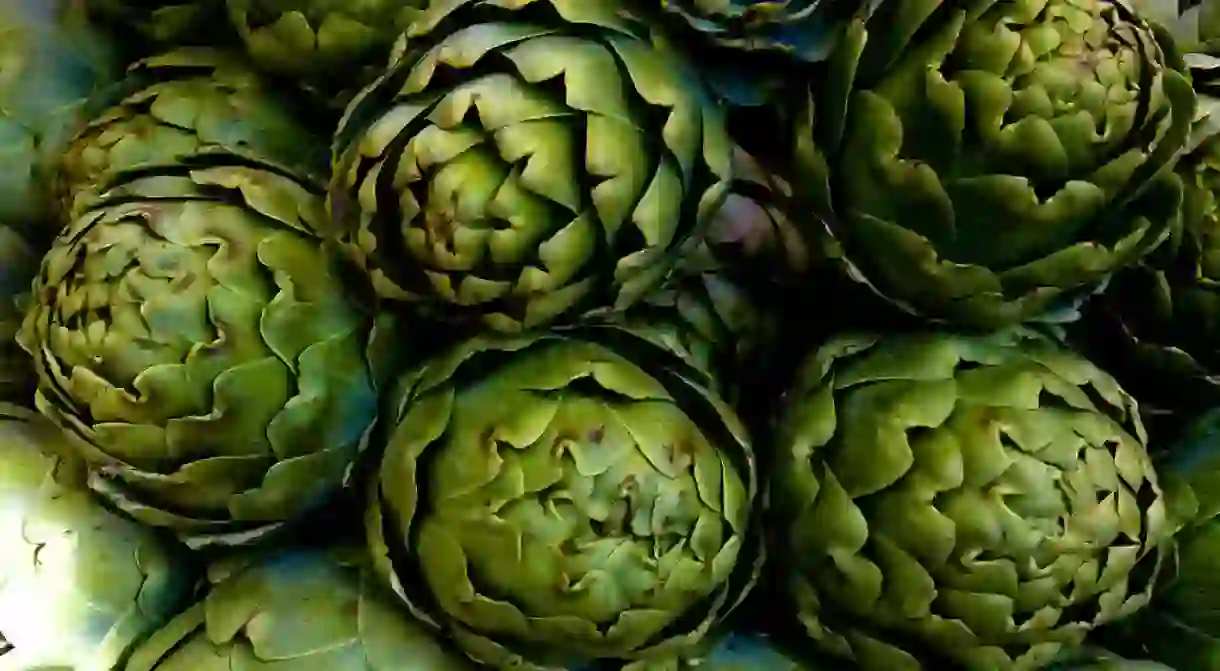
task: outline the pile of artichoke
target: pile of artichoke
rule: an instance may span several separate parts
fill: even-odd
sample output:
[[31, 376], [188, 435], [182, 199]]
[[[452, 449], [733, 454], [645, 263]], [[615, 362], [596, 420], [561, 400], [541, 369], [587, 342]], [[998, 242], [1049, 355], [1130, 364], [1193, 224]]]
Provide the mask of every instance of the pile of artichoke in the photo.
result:
[[1220, 530], [1220, 1], [1186, 0], [0, 0], [0, 671], [1037, 671], [1220, 671], [1217, 562]]

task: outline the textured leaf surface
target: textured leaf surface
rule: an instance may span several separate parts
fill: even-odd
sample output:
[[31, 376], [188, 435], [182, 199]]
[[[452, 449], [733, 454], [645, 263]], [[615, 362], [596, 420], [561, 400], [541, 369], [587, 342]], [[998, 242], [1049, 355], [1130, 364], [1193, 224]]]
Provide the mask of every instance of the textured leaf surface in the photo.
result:
[[815, 643], [870, 670], [921, 669], [928, 655], [944, 655], [972, 669], [1034, 669], [1051, 661], [1062, 649], [1080, 644], [1091, 628], [1135, 611], [1149, 601], [1152, 579], [1131, 577], [1133, 568], [1143, 560], [1157, 567], [1171, 529], [1133, 400], [1094, 365], [1041, 339], [1002, 333], [978, 338], [940, 334], [845, 336], [831, 341], [806, 361], [800, 383], [790, 391], [781, 426], [773, 494], [784, 548], [782, 569], [800, 622]]
[[[467, 342], [406, 380], [368, 513], [370, 543], [381, 572], [418, 615], [451, 632], [472, 657], [487, 663], [525, 669], [559, 669], [592, 659], [658, 660], [697, 642], [742, 599], [756, 575], [759, 556], [750, 524], [756, 492], [753, 458], [738, 421], [723, 402], [691, 378], [682, 378], [683, 361], [647, 340], [611, 348], [597, 343], [593, 330], [581, 335]], [[649, 368], [632, 352], [651, 361]]]

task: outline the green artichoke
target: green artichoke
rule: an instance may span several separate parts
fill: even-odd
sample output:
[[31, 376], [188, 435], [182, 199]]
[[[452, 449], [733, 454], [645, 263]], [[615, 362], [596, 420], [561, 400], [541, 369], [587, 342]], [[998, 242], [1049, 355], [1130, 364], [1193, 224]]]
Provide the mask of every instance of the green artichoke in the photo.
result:
[[757, 577], [762, 555], [752, 523], [757, 478], [751, 449], [735, 414], [707, 387], [704, 374], [648, 337], [619, 328], [596, 327], [515, 339], [470, 340], [402, 379], [386, 414], [388, 443], [371, 495], [367, 518], [369, 543], [379, 572], [418, 617], [446, 632], [475, 660], [499, 668], [560, 670], [598, 659], [628, 660], [646, 670], [693, 647], [744, 598]]
[[905, 311], [959, 325], [989, 329], [1023, 321], [1081, 298], [1117, 269], [1137, 260], [1168, 236], [1182, 190], [1169, 168], [1186, 143], [1196, 105], [1181, 56], [1120, 0], [892, 0], [869, 19], [856, 19], [802, 106], [793, 113], [792, 157], [780, 169], [798, 189], [794, 199], [811, 238], [828, 237], [830, 252], [852, 275]]
[[263, 669], [291, 671], [474, 671], [463, 658], [444, 649], [394, 604], [361, 569], [359, 563], [342, 556], [341, 550], [283, 550], [258, 560], [215, 585], [201, 601], [178, 616], [133, 653], [124, 671], [229, 671]]
[[34, 356], [40, 379], [37, 407], [64, 429], [96, 472], [91, 484], [139, 522], [174, 529], [189, 545], [254, 540], [321, 502], [342, 485], [376, 415], [377, 381], [388, 365], [393, 336], [353, 304], [314, 233], [326, 217], [322, 189], [275, 166], [219, 151], [181, 158], [178, 163], [118, 172], [95, 204], [69, 226], [45, 258], [19, 338], [21, 345]]
[[377, 292], [385, 298], [416, 302], [448, 319], [479, 321], [493, 330], [508, 332], [541, 326], [586, 307], [627, 307], [658, 286], [671, 270], [685, 241], [718, 211], [732, 174], [732, 151], [722, 115], [687, 63], [649, 24], [638, 20], [615, 0], [531, 0], [509, 3], [487, 0], [436, 1], [412, 27], [397, 63], [349, 106], [335, 140], [336, 165], [329, 195], [343, 247], [367, 271]]
[[71, 669], [77, 671], [109, 671], [126, 657], [132, 646], [179, 611], [195, 583], [184, 553], [149, 531], [106, 510], [89, 495], [80, 462], [64, 457], [66, 449], [61, 431], [36, 413], [0, 403], [0, 561], [0, 632], [13, 648], [0, 657], [0, 667], [15, 670]]
[[246, 0], [227, 0], [230, 18], [244, 42], [252, 59], [267, 71], [331, 88], [337, 83], [345, 88], [350, 82], [342, 80], [357, 73], [365, 66], [385, 67], [393, 43], [423, 11], [425, 0]]
[[1065, 648], [1079, 644], [1093, 627], [1133, 612], [1148, 601], [1169, 529], [1163, 497], [1144, 445], [1144, 432], [1134, 403], [1105, 372], [1047, 340], [1006, 332], [983, 337], [930, 333], [878, 337], [846, 335], [829, 342], [803, 363], [799, 381], [788, 393], [778, 432], [772, 497], [783, 565], [778, 570], [804, 630], [821, 649], [853, 660], [865, 671], [904, 671], [937, 667], [933, 655], [946, 655], [969, 670], [1039, 669]]
[[75, 4], [66, 0], [0, 0], [0, 166], [0, 225], [41, 226], [54, 215], [54, 164], [79, 123], [90, 113], [86, 99], [118, 81], [123, 67], [108, 38], [91, 26]]
[[217, 43], [216, 27], [223, 26], [224, 14], [223, 0], [83, 0], [91, 13], [101, 19], [112, 23], [119, 29], [133, 29], [144, 38], [160, 44]]
[[307, 175], [324, 175], [327, 163], [326, 142], [296, 114], [287, 101], [268, 91], [245, 60], [207, 48], [184, 48], [138, 62], [132, 66], [127, 86], [134, 92], [92, 121], [73, 139], [62, 162], [62, 190], [69, 210], [80, 212], [112, 172], [143, 165], [173, 163], [178, 157], [216, 148], [274, 161]]

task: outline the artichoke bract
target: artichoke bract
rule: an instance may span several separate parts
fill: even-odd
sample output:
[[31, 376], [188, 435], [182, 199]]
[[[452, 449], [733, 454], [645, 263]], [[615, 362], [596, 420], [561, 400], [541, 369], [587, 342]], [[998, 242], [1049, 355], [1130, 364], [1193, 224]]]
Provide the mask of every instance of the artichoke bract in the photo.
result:
[[120, 172], [101, 192], [100, 198], [65, 230], [45, 258], [20, 335], [20, 344], [34, 356], [40, 379], [37, 407], [63, 428], [95, 471], [91, 485], [140, 522], [171, 528], [191, 545], [252, 541], [319, 504], [340, 487], [376, 416], [377, 380], [390, 358], [378, 356], [393, 339], [381, 321], [357, 309], [315, 234], [325, 216], [323, 189], [280, 168], [221, 151], [180, 158], [179, 163]]
[[179, 157], [215, 148], [244, 153], [285, 165], [304, 175], [322, 176], [327, 168], [326, 142], [306, 124], [285, 100], [269, 91], [246, 60], [208, 48], [184, 48], [136, 62], [129, 70], [127, 85], [134, 91], [87, 124], [70, 143], [61, 165], [62, 195], [68, 209], [79, 210], [95, 197], [97, 189], [115, 172], [143, 165], [172, 163]]
[[[340, 78], [351, 76], [367, 65], [385, 66], [393, 43], [423, 11], [425, 0], [365, 0], [358, 2], [347, 0], [227, 0], [230, 19], [243, 40], [250, 56], [260, 67], [270, 72], [332, 88]], [[339, 86], [346, 87], [350, 82], [338, 81]]]
[[214, 586], [200, 602], [189, 608], [135, 650], [123, 671], [227, 671], [271, 668], [284, 671], [473, 671], [473, 667], [461, 656], [447, 651], [393, 602], [359, 564], [339, 549], [286, 549], [258, 558]]
[[0, 0], [0, 166], [0, 225], [15, 226], [44, 225], [54, 214], [54, 165], [67, 142], [89, 113], [88, 99], [118, 81], [122, 74], [122, 64], [106, 36], [92, 27], [74, 3], [59, 0]]
[[188, 602], [195, 578], [184, 552], [153, 532], [102, 508], [86, 488], [83, 464], [69, 457], [60, 430], [32, 411], [0, 403], [0, 635], [13, 647], [0, 658], [0, 667], [7, 669], [72, 669], [76, 671], [109, 671], [122, 662], [135, 644], [161, 626]]
[[756, 580], [763, 553], [752, 525], [757, 480], [751, 447], [735, 414], [707, 388], [705, 374], [651, 339], [621, 328], [592, 327], [524, 338], [472, 339], [403, 378], [387, 412], [387, 447], [371, 492], [367, 520], [369, 543], [378, 571], [417, 616], [449, 634], [473, 659], [498, 668], [565, 670], [598, 659], [624, 660], [646, 670], [697, 645], [744, 597]]
[[946, 655], [969, 670], [1035, 669], [1050, 662], [1061, 650], [1080, 644], [1091, 628], [1133, 612], [1148, 601], [1171, 530], [1135, 403], [1107, 373], [1047, 340], [1006, 331], [988, 336], [918, 333], [883, 337], [843, 335], [826, 344], [803, 364], [799, 381], [787, 394], [777, 434], [775, 475], [771, 483], [782, 584], [791, 595], [795, 616], [813, 641], [824, 650], [851, 659], [866, 671], [901, 671], [939, 668], [936, 655]]
[[483, 0], [436, 1], [412, 27], [396, 64], [350, 104], [335, 139], [335, 170], [329, 195], [345, 250], [366, 269], [377, 292], [388, 299], [414, 301], [446, 318], [477, 321], [494, 330], [510, 332], [539, 327], [582, 308], [632, 305], [666, 278], [683, 243], [717, 212], [732, 173], [732, 151], [722, 114], [687, 63], [650, 24], [636, 20], [618, 1], [544, 0], [508, 3]]
[[1085, 297], [1112, 272], [1135, 261], [1164, 240], [1172, 228], [1182, 188], [1169, 169], [1186, 143], [1196, 105], [1181, 56], [1120, 0], [896, 0], [883, 4], [869, 20], [857, 19], [794, 115], [792, 163], [782, 168], [797, 188], [796, 206], [805, 212], [806, 230], [855, 278], [908, 313], [987, 330], [1025, 321]]

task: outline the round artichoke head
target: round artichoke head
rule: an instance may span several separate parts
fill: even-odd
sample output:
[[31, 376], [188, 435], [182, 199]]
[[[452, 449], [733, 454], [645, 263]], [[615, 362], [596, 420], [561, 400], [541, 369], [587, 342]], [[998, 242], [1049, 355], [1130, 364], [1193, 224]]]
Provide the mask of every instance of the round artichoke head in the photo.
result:
[[291, 106], [291, 102], [269, 91], [246, 60], [208, 48], [183, 48], [134, 63], [123, 86], [131, 93], [88, 123], [71, 142], [61, 164], [61, 192], [66, 208], [79, 212], [115, 172], [146, 165], [173, 163], [180, 157], [216, 148], [282, 164], [306, 175], [323, 175], [327, 166], [327, 142]]
[[409, 32], [401, 59], [349, 106], [336, 138], [337, 158], [330, 196], [345, 248], [367, 270], [377, 291], [389, 299], [428, 302], [449, 318], [481, 320], [489, 328], [509, 332], [540, 326], [582, 307], [629, 306], [665, 279], [683, 242], [718, 210], [732, 169], [732, 153], [721, 112], [699, 84], [688, 63], [647, 24], [637, 20], [617, 2], [451, 0], [434, 3]]
[[626, 330], [610, 335], [593, 329], [522, 340], [470, 340], [403, 380], [390, 423], [387, 449], [372, 490], [367, 520], [370, 546], [379, 570], [417, 616], [448, 632], [472, 658], [498, 668], [539, 669], [573, 668], [599, 658], [653, 662], [688, 650], [739, 603], [755, 580], [762, 555], [751, 523], [756, 487], [753, 458], [737, 418], [700, 380], [701, 374], [665, 349]]
[[1087, 294], [1110, 273], [1142, 256], [1163, 240], [1172, 226], [1181, 186], [1165, 169], [1185, 146], [1194, 113], [1194, 96], [1178, 52], [1158, 41], [1161, 34], [1131, 12], [1123, 0], [893, 0], [867, 20], [857, 19], [795, 121], [793, 178], [812, 236], [829, 235], [850, 273], [906, 311], [975, 327], [994, 328], [1028, 319]]
[[86, 487], [83, 464], [66, 456], [69, 450], [59, 429], [36, 413], [0, 403], [0, 635], [13, 647], [0, 658], [0, 667], [8, 669], [111, 669], [125, 658], [132, 646], [175, 614], [189, 596], [195, 579], [183, 552], [153, 532], [106, 510], [93, 498]]
[[[268, 71], [333, 86], [336, 78], [351, 74], [363, 66], [374, 64], [383, 68], [394, 42], [423, 11], [425, 0], [227, 0], [229, 15], [253, 60]], [[349, 82], [338, 82], [344, 87]]]
[[97, 472], [92, 484], [141, 522], [175, 529], [191, 542], [244, 540], [311, 508], [340, 486], [376, 414], [375, 376], [383, 361], [370, 353], [379, 331], [353, 304], [313, 232], [326, 215], [321, 189], [278, 168], [222, 153], [183, 157], [180, 164], [120, 173], [104, 191], [101, 199], [69, 226], [45, 258], [20, 335], [21, 345], [34, 356], [40, 377], [38, 409], [62, 426]]
[[284, 550], [254, 559], [242, 569], [216, 583], [201, 601], [178, 616], [133, 653], [123, 671], [224, 671], [269, 668], [294, 670], [361, 671], [473, 671], [472, 664], [447, 650], [393, 603], [343, 548], [324, 550]]
[[937, 655], [946, 655], [970, 670], [1036, 669], [1049, 662], [1063, 649], [1079, 644], [1093, 627], [1133, 612], [1147, 602], [1168, 536], [1165, 505], [1147, 453], [1135, 403], [1105, 372], [1048, 341], [1009, 332], [980, 338], [931, 332], [884, 337], [844, 336], [825, 345], [804, 363], [800, 382], [789, 391], [780, 425], [772, 494], [782, 551], [781, 580], [792, 596], [796, 616], [814, 643], [871, 671], [916, 671]]

